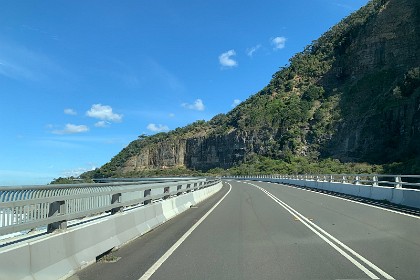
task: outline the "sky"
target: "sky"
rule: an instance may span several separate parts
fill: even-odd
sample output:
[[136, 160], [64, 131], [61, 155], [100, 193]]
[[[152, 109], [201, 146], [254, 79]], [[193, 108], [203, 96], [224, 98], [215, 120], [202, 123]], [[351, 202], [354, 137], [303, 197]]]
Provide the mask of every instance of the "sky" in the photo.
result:
[[0, 186], [46, 184], [58, 177], [77, 176], [81, 173], [102, 166], [132, 141], [142, 134], [150, 135], [184, 126], [197, 120], [208, 120], [220, 113], [225, 113], [267, 85], [274, 73], [287, 64], [289, 59], [343, 18], [366, 4], [367, 0], [174, 0], [81, 1], [43, 0], [0, 0]]

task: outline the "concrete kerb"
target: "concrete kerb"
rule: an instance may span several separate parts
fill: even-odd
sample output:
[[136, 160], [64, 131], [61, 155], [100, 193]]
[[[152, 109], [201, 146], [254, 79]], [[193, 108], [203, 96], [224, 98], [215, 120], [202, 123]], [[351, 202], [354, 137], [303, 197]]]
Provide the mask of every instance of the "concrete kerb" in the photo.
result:
[[[399, 190], [394, 190], [394, 196], [396, 200], [401, 198], [401, 192], [402, 194], [402, 200], [401, 204], [412, 207], [419, 208], [420, 208], [420, 190], [405, 190], [397, 189]], [[395, 195], [395, 193], [398, 193], [398, 195]]]
[[54, 233], [35, 241], [29, 241], [0, 249], [0, 279], [7, 279], [12, 280], [17, 279], [30, 280], [37, 279], [48, 280], [65, 279], [79, 270], [96, 261], [96, 257], [112, 249], [117, 248], [142, 235], [154, 228], [214, 194], [222, 188], [222, 182], [217, 185], [142, 207], [137, 208], [69, 229], [67, 231]]
[[363, 197], [368, 198], [372, 197], [372, 188], [371, 186], [361, 185], [359, 187], [359, 196]]
[[[402, 204], [404, 199], [404, 193], [407, 193], [407, 189], [405, 192], [403, 189], [394, 189], [392, 193], [392, 197], [390, 201], [393, 203], [398, 204]], [[416, 198], [419, 199], [420, 199], [420, 198]]]
[[371, 189], [371, 199], [387, 201], [391, 201], [394, 188], [388, 187], [382, 187], [372, 186]]

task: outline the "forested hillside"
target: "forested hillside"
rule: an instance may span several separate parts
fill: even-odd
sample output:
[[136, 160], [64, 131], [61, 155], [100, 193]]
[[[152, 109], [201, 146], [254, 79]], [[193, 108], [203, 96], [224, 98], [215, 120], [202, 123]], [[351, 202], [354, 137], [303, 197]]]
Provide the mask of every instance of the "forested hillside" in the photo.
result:
[[133, 176], [150, 176], [158, 174], [179, 175], [210, 170], [217, 173], [264, 173], [347, 172], [392, 172], [411, 173], [420, 172], [420, 0], [373, 0], [356, 12], [344, 19], [291, 58], [288, 64], [275, 73], [267, 86], [226, 114], [219, 114], [209, 121], [198, 121], [188, 126], [152, 136], [142, 136], [131, 143], [110, 161], [99, 169], [86, 173], [84, 177]]

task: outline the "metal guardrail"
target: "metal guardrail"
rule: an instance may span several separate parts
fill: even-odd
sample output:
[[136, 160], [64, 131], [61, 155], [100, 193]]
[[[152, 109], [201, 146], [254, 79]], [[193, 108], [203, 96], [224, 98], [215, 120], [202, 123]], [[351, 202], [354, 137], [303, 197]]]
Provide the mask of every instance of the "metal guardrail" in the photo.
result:
[[387, 187], [397, 188], [414, 189], [420, 189], [420, 175], [396, 175], [374, 174], [307, 174], [303, 175], [259, 175], [231, 176], [228, 178], [262, 178], [281, 179], [304, 180], [312, 181], [345, 183], [359, 185], [365, 185]]
[[175, 181], [173, 179], [160, 181], [118, 182], [83, 184], [61, 185], [0, 187], [0, 235], [34, 229], [38, 227], [47, 226], [47, 231], [51, 232], [57, 229], [66, 229], [68, 221], [107, 212], [114, 214], [122, 211], [124, 207], [146, 205], [158, 200], [163, 200], [217, 184], [221, 180], [216, 178], [188, 178]]

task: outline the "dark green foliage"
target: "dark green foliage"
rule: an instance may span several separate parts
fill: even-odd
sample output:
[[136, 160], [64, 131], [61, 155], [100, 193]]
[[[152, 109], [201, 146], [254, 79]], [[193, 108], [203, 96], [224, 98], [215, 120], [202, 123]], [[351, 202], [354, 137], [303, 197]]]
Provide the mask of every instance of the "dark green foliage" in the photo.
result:
[[385, 173], [388, 174], [411, 174], [415, 175], [416, 174], [420, 174], [420, 159], [418, 158], [413, 158], [403, 162], [398, 162], [387, 164], [385, 164], [383, 168]]
[[304, 92], [302, 96], [302, 99], [307, 101], [309, 102], [313, 102], [311, 101], [322, 99], [322, 98], [324, 95], [325, 91], [322, 87], [314, 85], [311, 84]]
[[[394, 115], [403, 115], [410, 111], [404, 109], [402, 114], [398, 110], [415, 102], [420, 96], [420, 67], [404, 69], [399, 66], [378, 64], [372, 69], [365, 69], [356, 63], [360, 58], [356, 49], [360, 51], [365, 46], [355, 46], [361, 36], [366, 39], [368, 27], [386, 7], [388, 0], [372, 0], [368, 4], [341, 21], [290, 59], [288, 64], [275, 73], [267, 86], [226, 114], [217, 115], [207, 122], [200, 120], [189, 125], [166, 133], [160, 133], [152, 136], [140, 135], [138, 139], [132, 142], [109, 162], [99, 169], [88, 173], [88, 177], [152, 176], [172, 174], [181, 175], [191, 174], [195, 172], [184, 168], [153, 168], [128, 174], [121, 171], [128, 159], [139, 154], [142, 149], [152, 149], [162, 144], [175, 145], [181, 140], [211, 137], [217, 139], [233, 135], [245, 139], [244, 157], [231, 163], [232, 168], [228, 170], [217, 168], [209, 169], [208, 174], [327, 173], [367, 173], [397, 170], [408, 167], [403, 163], [380, 166], [373, 164], [344, 163], [334, 159], [326, 158], [327, 152], [334, 144], [337, 150], [333, 156], [350, 161], [355, 159], [372, 163], [397, 161], [403, 156], [396, 157], [401, 136], [392, 130], [399, 127], [398, 121], [394, 121]], [[383, 157], [379, 151], [368, 152], [369, 144], [363, 142], [375, 137], [378, 143], [384, 136], [371, 128], [381, 127], [376, 130], [391, 130], [393, 135], [379, 149], [393, 149], [393, 153]], [[352, 142], [345, 135], [358, 129], [359, 124], [371, 121], [370, 126], [357, 132], [360, 144], [348, 147], [345, 155], [340, 154], [344, 148], [343, 142]], [[417, 171], [418, 162], [411, 159], [412, 172]], [[390, 119], [396, 123], [386, 123]], [[415, 147], [417, 142], [409, 144]], [[195, 166], [187, 166], [193, 170]], [[340, 128], [343, 132], [340, 136]]]
[[400, 85], [401, 94], [406, 97], [409, 96], [414, 93], [415, 90], [420, 87], [420, 67], [415, 67], [417, 68], [413, 68], [407, 72], [404, 76], [404, 79]]
[[115, 177], [141, 178], [148, 177], [166, 177], [173, 176], [177, 177], [198, 176], [202, 176], [203, 174], [202, 172], [188, 169], [183, 167], [178, 167], [178, 168], [156, 169], [149, 169], [140, 171], [128, 172], [125, 173]]
[[72, 176], [68, 177], [64, 177], [66, 178], [60, 177], [55, 179], [49, 184], [75, 184], [88, 183], [92, 183], [94, 182], [90, 179], [85, 177], [86, 178], [76, 178]]
[[265, 157], [259, 157], [250, 162], [242, 164], [228, 170], [218, 171], [220, 175], [243, 175], [266, 174], [359, 174], [374, 173], [379, 174], [383, 172], [383, 167], [379, 165], [374, 165], [363, 163], [342, 163], [338, 160], [330, 159], [326, 159], [318, 161], [312, 161], [305, 157], [300, 157], [289, 155], [286, 160], [276, 160]]

